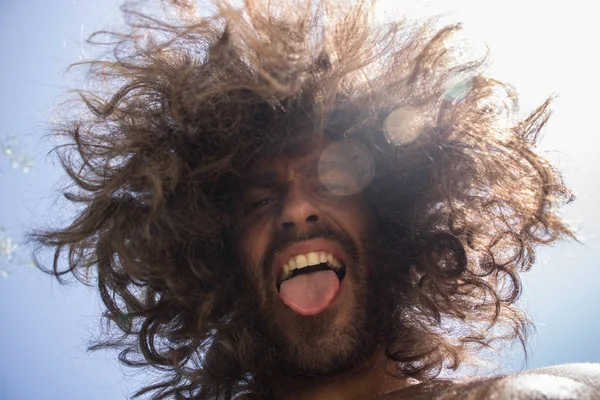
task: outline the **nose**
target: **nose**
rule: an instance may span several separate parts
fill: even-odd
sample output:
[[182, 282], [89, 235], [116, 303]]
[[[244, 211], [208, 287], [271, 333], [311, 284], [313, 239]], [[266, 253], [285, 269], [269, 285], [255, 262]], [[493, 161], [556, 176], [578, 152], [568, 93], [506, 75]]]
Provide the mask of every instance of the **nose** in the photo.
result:
[[278, 229], [287, 230], [295, 228], [302, 230], [321, 220], [321, 211], [316, 202], [305, 189], [296, 187], [290, 189], [286, 195], [282, 204], [280, 213], [277, 221]]

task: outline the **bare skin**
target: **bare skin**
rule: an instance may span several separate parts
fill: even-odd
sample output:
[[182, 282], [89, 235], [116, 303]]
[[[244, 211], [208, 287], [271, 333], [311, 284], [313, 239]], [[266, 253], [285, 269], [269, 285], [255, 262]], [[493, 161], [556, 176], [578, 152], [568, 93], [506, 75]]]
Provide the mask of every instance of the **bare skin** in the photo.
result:
[[441, 381], [414, 385], [409, 388], [393, 392], [378, 398], [380, 400], [470, 400], [505, 399], [550, 400], [566, 400], [570, 399], [587, 400], [594, 400], [600, 398], [600, 364], [594, 363], [581, 363], [552, 366], [510, 375], [482, 378], [475, 377], [461, 382]]

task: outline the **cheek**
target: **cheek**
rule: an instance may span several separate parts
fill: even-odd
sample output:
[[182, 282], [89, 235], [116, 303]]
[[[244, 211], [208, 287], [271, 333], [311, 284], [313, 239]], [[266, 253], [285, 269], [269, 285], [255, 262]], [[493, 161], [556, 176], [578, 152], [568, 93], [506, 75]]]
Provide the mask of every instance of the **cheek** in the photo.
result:
[[371, 212], [362, 198], [359, 197], [354, 199], [348, 199], [347, 204], [342, 204], [338, 207], [333, 208], [331, 212], [335, 215], [337, 220], [342, 227], [356, 239], [358, 239], [372, 232], [374, 225], [374, 219]]
[[241, 241], [240, 242], [240, 249], [242, 257], [249, 268], [257, 269], [261, 265], [268, 247], [270, 231], [269, 230], [269, 225], [263, 222], [247, 226], [240, 234]]

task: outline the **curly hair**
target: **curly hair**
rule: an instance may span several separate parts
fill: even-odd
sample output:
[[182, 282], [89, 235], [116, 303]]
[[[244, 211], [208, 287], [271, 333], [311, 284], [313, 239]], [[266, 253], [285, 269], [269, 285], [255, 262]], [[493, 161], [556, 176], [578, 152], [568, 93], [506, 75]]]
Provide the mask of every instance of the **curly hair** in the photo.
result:
[[172, 0], [159, 16], [143, 11], [141, 4], [125, 4], [127, 28], [124, 32], [97, 32], [89, 40], [112, 50], [98, 60], [82, 63], [88, 70], [86, 90], [77, 91], [76, 105], [54, 131], [64, 142], [55, 149], [73, 185], [64, 196], [80, 208], [70, 226], [39, 231], [31, 235], [41, 248], [54, 250], [52, 274], [59, 278], [69, 273], [85, 282], [94, 277], [106, 308], [105, 317], [116, 333], [93, 346], [121, 348], [120, 360], [130, 366], [151, 366], [164, 372], [164, 380], [140, 389], [135, 396], [151, 392], [155, 398], [231, 399], [247, 393], [264, 399], [272, 396], [263, 379], [266, 366], [258, 362], [251, 328], [241, 322], [242, 309], [236, 299], [241, 273], [231, 259], [234, 196], [241, 177], [252, 162], [292, 149], [300, 134], [358, 141], [373, 154], [375, 175], [363, 194], [377, 221], [378, 239], [388, 258], [384, 268], [391, 323], [385, 336], [386, 354], [399, 376], [433, 380], [444, 368], [455, 369], [479, 349], [499, 340], [525, 340], [530, 322], [515, 306], [521, 287], [519, 273], [532, 267], [536, 246], [573, 236], [556, 211], [572, 197], [557, 171], [533, 150], [538, 136], [549, 117], [549, 99], [526, 118], [518, 117], [516, 96], [509, 86], [482, 75], [485, 59], [466, 59], [450, 42], [459, 25], [435, 30], [429, 22], [417, 25], [400, 22], [377, 25], [372, 22], [372, 5], [364, 2], [342, 8], [328, 1], [263, 3], [247, 0], [239, 7], [220, 1], [208, 12], [199, 12], [190, 1]]

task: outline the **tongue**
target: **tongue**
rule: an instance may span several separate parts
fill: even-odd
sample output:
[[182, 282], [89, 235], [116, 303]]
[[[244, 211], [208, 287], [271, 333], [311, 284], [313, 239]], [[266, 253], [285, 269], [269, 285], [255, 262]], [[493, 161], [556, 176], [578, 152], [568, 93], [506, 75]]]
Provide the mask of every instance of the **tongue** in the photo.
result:
[[291, 279], [282, 282], [280, 286], [279, 296], [283, 303], [300, 315], [308, 316], [317, 314], [321, 312], [332, 302], [339, 290], [340, 283], [338, 278], [334, 271], [328, 270], [326, 271], [320, 271], [299, 275]]

